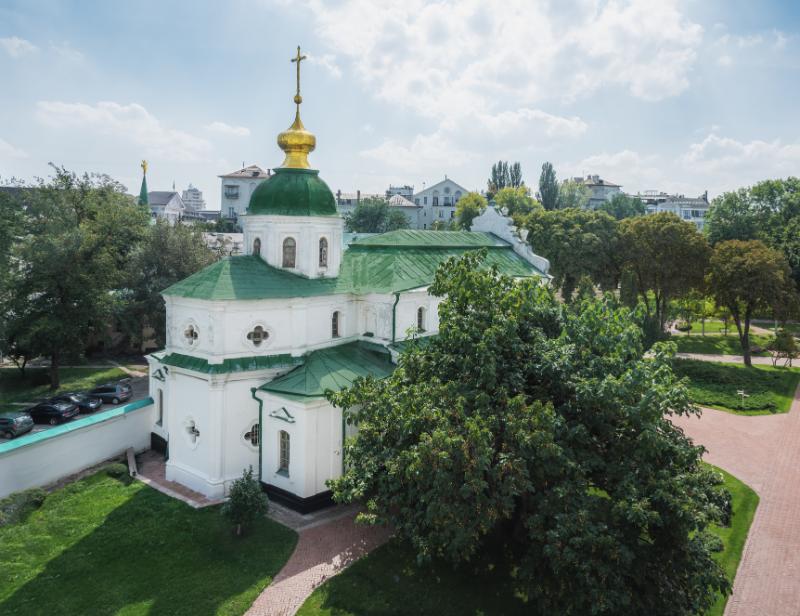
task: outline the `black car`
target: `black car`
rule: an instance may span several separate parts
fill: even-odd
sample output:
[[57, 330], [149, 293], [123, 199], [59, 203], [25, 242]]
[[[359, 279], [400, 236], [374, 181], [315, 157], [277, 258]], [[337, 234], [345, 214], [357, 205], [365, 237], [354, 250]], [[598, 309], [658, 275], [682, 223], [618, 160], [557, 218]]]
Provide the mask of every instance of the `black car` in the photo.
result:
[[34, 423], [33, 419], [28, 413], [22, 412], [8, 412], [0, 414], [0, 435], [6, 438], [10, 439], [28, 432], [33, 429]]
[[130, 399], [133, 396], [130, 384], [123, 382], [102, 385], [88, 392], [88, 396], [100, 398], [105, 403], [118, 404]]
[[79, 413], [79, 409], [76, 404], [61, 402], [56, 402], [44, 401], [26, 410], [36, 423], [48, 423], [52, 425], [63, 422], [73, 417]]
[[77, 405], [80, 411], [84, 413], [92, 412], [97, 410], [102, 406], [103, 402], [99, 397], [92, 397], [85, 394], [71, 392], [58, 395], [49, 399], [49, 402], [63, 402]]

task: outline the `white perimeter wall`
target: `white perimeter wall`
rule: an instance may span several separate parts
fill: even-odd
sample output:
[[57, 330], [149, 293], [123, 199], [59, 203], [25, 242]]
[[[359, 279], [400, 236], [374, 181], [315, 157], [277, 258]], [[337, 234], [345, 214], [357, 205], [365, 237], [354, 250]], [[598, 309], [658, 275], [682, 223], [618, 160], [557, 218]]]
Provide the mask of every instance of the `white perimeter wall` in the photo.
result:
[[149, 448], [154, 408], [152, 404], [92, 425], [81, 427], [66, 433], [0, 454], [0, 498], [22, 490], [46, 485], [115, 456], [122, 454], [131, 446], [138, 452]]

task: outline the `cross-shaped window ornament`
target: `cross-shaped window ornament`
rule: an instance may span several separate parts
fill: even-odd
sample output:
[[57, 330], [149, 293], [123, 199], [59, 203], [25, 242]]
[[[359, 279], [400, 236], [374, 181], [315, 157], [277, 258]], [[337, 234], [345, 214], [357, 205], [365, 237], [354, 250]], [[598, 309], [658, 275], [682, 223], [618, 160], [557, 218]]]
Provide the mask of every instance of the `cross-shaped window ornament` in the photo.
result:
[[267, 340], [269, 336], [269, 334], [261, 325], [257, 325], [252, 331], [247, 334], [247, 338], [253, 345], [257, 347]]
[[244, 439], [250, 442], [254, 447], [259, 445], [259, 424], [254, 424], [248, 432], [244, 434]]
[[198, 333], [193, 325], [189, 325], [184, 332], [184, 336], [188, 343], [192, 345], [197, 341], [198, 337]]
[[197, 439], [200, 435], [200, 431], [196, 427], [194, 421], [190, 421], [186, 428], [188, 434], [192, 444], [196, 443]]

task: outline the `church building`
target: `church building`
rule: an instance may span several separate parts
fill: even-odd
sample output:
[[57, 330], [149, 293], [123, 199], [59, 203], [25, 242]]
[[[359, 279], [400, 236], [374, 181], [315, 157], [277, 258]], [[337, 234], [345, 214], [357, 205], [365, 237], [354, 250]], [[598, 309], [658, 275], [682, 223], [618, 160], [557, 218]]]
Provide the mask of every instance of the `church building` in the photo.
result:
[[210, 497], [223, 497], [245, 468], [251, 466], [272, 498], [305, 512], [329, 503], [327, 481], [343, 473], [343, 442], [356, 431], [325, 398], [326, 391], [344, 389], [363, 376], [385, 377], [392, 372], [406, 338], [437, 334], [439, 298], [427, 294], [437, 267], [449, 257], [485, 247], [488, 263], [509, 276], [549, 278], [547, 260], [534, 254], [504, 216], [491, 207], [474, 221], [473, 232], [404, 230], [359, 237], [346, 233], [331, 190], [309, 163], [308, 156], [316, 147], [316, 137], [305, 129], [300, 117], [299, 65], [304, 58], [297, 49], [296, 115], [292, 126], [277, 137], [278, 144], [285, 154], [284, 163], [254, 190], [242, 220], [245, 254], [220, 260], [163, 291], [166, 307], [166, 349], [149, 355], [150, 391], [156, 405], [154, 439], [167, 444], [166, 477]]

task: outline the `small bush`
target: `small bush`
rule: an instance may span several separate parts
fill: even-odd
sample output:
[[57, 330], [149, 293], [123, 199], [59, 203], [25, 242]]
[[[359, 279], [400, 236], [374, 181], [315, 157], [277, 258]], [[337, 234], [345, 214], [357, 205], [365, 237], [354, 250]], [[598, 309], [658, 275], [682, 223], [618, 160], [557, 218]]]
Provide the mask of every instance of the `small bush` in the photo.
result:
[[12, 494], [0, 501], [0, 526], [13, 524], [24, 521], [32, 512], [40, 508], [46, 500], [47, 494], [45, 491], [39, 488], [36, 488]]
[[222, 514], [234, 524], [237, 535], [241, 535], [244, 529], [251, 524], [260, 516], [265, 514], [268, 510], [268, 499], [262, 491], [259, 483], [253, 476], [253, 469], [251, 465], [248, 470], [244, 471], [242, 477], [234, 481], [229, 492], [229, 499], [222, 507]]
[[117, 480], [126, 485], [130, 484], [132, 480], [130, 476], [129, 470], [127, 465], [122, 463], [110, 463], [102, 469], [105, 474], [112, 478]]

